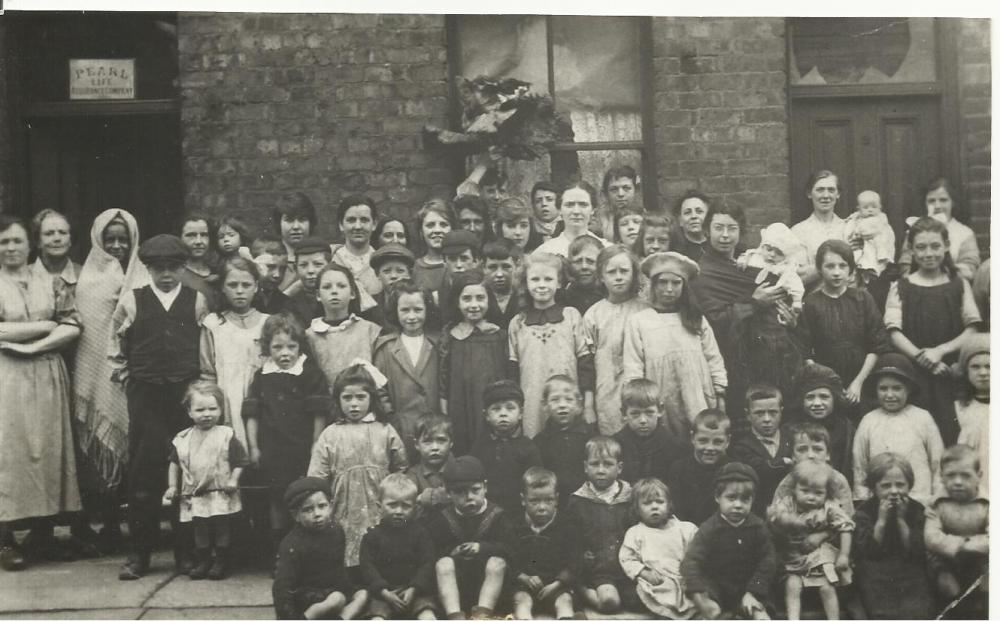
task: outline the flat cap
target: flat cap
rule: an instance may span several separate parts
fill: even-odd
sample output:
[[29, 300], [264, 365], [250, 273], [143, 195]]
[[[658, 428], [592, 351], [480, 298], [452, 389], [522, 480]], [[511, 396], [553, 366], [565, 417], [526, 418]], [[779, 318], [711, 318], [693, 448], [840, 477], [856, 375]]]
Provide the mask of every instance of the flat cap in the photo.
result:
[[466, 484], [486, 481], [485, 470], [480, 460], [472, 456], [465, 455], [446, 462], [442, 472], [442, 476], [446, 485]]
[[157, 263], [183, 263], [189, 258], [190, 254], [188, 249], [178, 236], [167, 234], [159, 234], [142, 243], [138, 251], [138, 257], [143, 264]]
[[377, 271], [384, 263], [391, 261], [400, 261], [411, 267], [415, 264], [415, 255], [406, 247], [397, 243], [389, 243], [381, 246], [374, 251], [369, 261], [370, 266]]
[[330, 243], [322, 237], [314, 236], [306, 236], [293, 246], [296, 256], [306, 254], [322, 252], [331, 253]]
[[759, 479], [755, 471], [749, 465], [736, 461], [732, 461], [723, 465], [718, 471], [715, 477], [715, 484], [731, 482], [750, 482], [754, 483], [755, 487], [759, 485]]
[[513, 400], [523, 406], [525, 398], [522, 390], [518, 384], [510, 380], [498, 380], [487, 385], [483, 392], [483, 405], [485, 409], [491, 405], [500, 401]]
[[474, 250], [480, 246], [480, 239], [474, 232], [464, 230], [452, 230], [444, 238], [441, 251], [442, 255], [446, 256], [459, 254], [466, 249], [470, 249]]

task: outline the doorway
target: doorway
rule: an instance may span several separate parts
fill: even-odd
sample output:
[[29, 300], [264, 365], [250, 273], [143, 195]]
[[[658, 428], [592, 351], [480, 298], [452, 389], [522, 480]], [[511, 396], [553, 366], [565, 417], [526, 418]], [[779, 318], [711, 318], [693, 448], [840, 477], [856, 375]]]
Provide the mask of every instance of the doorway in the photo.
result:
[[[16, 155], [15, 210], [27, 219], [47, 207], [66, 214], [73, 231], [72, 257], [81, 262], [89, 250], [89, 228], [95, 216], [105, 209], [120, 208], [135, 215], [143, 238], [177, 229], [183, 203], [176, 13], [11, 12], [4, 16], [8, 24], [6, 57], [11, 69], [10, 90], [13, 148]], [[122, 89], [100, 89], [97, 95], [80, 86], [99, 86], [105, 83], [80, 82], [80, 67], [98, 72], [125, 66], [130, 77]]]

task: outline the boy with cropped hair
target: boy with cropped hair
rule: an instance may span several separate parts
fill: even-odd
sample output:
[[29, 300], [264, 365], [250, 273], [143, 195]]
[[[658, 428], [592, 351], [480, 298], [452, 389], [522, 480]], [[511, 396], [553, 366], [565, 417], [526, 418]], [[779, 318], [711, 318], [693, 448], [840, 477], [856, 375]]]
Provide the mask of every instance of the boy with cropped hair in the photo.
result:
[[287, 250], [283, 242], [278, 237], [265, 236], [257, 237], [250, 245], [251, 255], [260, 272], [259, 290], [255, 295], [251, 305], [260, 312], [270, 315], [282, 312], [291, 312], [291, 301], [280, 289], [280, 284], [284, 280], [288, 261]]
[[409, 618], [415, 614], [420, 618], [434, 618], [430, 605], [426, 598], [420, 607], [417, 597], [418, 572], [434, 560], [434, 551], [428, 532], [415, 520], [418, 490], [416, 484], [404, 474], [398, 472], [387, 475], [379, 484], [379, 504], [382, 514], [380, 522], [365, 533], [361, 541], [360, 554], [360, 571], [370, 596], [369, 613], [372, 619]]
[[671, 465], [681, 457], [686, 448], [675, 439], [660, 422], [664, 413], [659, 386], [654, 382], [644, 378], [636, 378], [625, 383], [621, 391], [622, 415], [625, 425], [614, 437], [622, 447], [622, 461], [624, 465], [621, 478], [632, 484], [643, 478], [654, 477], [666, 482]]
[[629, 483], [619, 479], [623, 464], [621, 447], [615, 439], [598, 435], [587, 442], [584, 469], [587, 480], [571, 497], [566, 510], [574, 529], [577, 543], [574, 548], [578, 554], [575, 572], [582, 590], [583, 601], [603, 614], [613, 614], [638, 601], [635, 591], [619, 562], [619, 552], [625, 533], [636, 521], [632, 507], [631, 487]]
[[415, 483], [418, 493], [417, 500], [420, 516], [430, 515], [433, 510], [448, 505], [450, 501], [444, 487], [443, 470], [446, 465], [454, 461], [451, 422], [446, 416], [430, 414], [420, 419], [415, 430], [416, 449], [420, 460], [406, 469], [405, 474]]
[[698, 413], [694, 418], [691, 435], [691, 452], [674, 463], [669, 471], [667, 483], [673, 495], [676, 515], [679, 519], [699, 525], [713, 515], [716, 509], [716, 503], [712, 492], [714, 479], [722, 466], [729, 461], [727, 453], [730, 443], [730, 419], [721, 410], [710, 408]]
[[604, 297], [600, 280], [597, 273], [597, 257], [603, 248], [602, 242], [592, 235], [581, 235], [570, 243], [567, 255], [569, 281], [563, 292], [561, 303], [566, 306], [570, 306], [577, 309], [582, 316], [588, 309]]
[[[829, 431], [819, 423], [800, 423], [790, 427], [788, 432], [792, 453], [792, 466], [803, 461], [812, 461], [829, 464], [831, 441]], [[832, 497], [848, 516], [854, 516], [853, 492], [847, 478], [834, 468], [831, 483]], [[790, 476], [786, 475], [780, 482], [774, 492], [773, 497], [767, 500], [768, 506], [778, 503], [782, 498], [790, 497], [794, 492], [794, 484]]]
[[496, 306], [491, 306], [487, 312], [486, 320], [506, 330], [519, 311], [515, 286], [517, 279], [517, 269], [524, 255], [523, 250], [507, 239], [494, 239], [483, 245], [483, 259], [484, 285], [493, 292], [497, 302]]
[[532, 439], [538, 449], [544, 467], [556, 474], [560, 506], [564, 506], [571, 496], [586, 480], [582, 465], [586, 457], [585, 447], [588, 440], [597, 435], [596, 427], [583, 419], [583, 395], [575, 381], [567, 375], [559, 374], [548, 378], [542, 393], [543, 407], [547, 418], [545, 428]]
[[540, 467], [531, 467], [523, 475], [521, 497], [524, 510], [523, 518], [515, 521], [511, 573], [515, 583], [513, 598], [515, 619], [531, 619], [536, 605], [552, 609], [558, 619], [572, 618], [574, 613], [571, 587], [572, 577], [568, 552], [574, 543], [572, 529], [564, 516], [558, 509], [557, 479], [555, 473]]
[[931, 502], [926, 511], [925, 534], [926, 547], [931, 554], [930, 571], [939, 596], [944, 601], [956, 599], [978, 579], [982, 577], [978, 591], [971, 601], [963, 603], [960, 614], [954, 618], [981, 618], [985, 611], [989, 577], [989, 500], [979, 493], [982, 468], [977, 451], [966, 445], [958, 444], [945, 449], [940, 460], [941, 478], [946, 492]]
[[745, 410], [750, 430], [734, 441], [730, 450], [730, 454], [734, 460], [742, 462], [752, 467], [758, 476], [759, 486], [755, 498], [753, 510], [759, 516], [764, 517], [768, 505], [779, 483], [788, 473], [792, 464], [791, 442], [787, 430], [782, 433], [781, 424], [783, 413], [783, 395], [777, 387], [767, 384], [751, 384], [745, 394]]

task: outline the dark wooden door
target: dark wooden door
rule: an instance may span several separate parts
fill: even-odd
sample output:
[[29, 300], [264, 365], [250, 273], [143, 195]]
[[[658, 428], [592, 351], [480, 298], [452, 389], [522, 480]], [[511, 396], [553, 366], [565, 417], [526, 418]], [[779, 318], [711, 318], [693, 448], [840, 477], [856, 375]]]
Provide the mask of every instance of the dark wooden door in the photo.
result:
[[176, 116], [170, 114], [46, 117], [30, 119], [27, 124], [29, 213], [36, 213], [45, 208], [53, 208], [67, 215], [74, 233], [73, 257], [83, 259], [89, 247], [89, 225], [98, 213], [109, 208], [124, 208], [137, 218], [143, 239], [162, 232], [173, 232], [177, 225], [182, 203], [179, 132]]
[[793, 222], [808, 217], [811, 207], [805, 195], [805, 184], [814, 171], [828, 169], [837, 173], [841, 187], [841, 198], [836, 209], [839, 215], [846, 216], [856, 207], [856, 195], [863, 190], [875, 190], [881, 195], [884, 210], [900, 239], [906, 216], [925, 214], [920, 192], [923, 185], [941, 171], [941, 153], [938, 99], [934, 97], [878, 97], [866, 98], [801, 99], [792, 102], [791, 157]]

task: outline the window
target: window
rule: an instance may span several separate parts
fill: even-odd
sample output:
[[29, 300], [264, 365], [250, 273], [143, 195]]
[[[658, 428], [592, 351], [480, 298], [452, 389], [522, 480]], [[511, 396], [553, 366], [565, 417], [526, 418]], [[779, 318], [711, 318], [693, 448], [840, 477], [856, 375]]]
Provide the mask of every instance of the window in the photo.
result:
[[933, 18], [796, 18], [791, 20], [791, 42], [789, 58], [790, 85], [888, 84], [934, 82], [936, 78], [935, 55], [935, 31]]
[[578, 175], [598, 188], [608, 167], [630, 165], [648, 182], [642, 183], [644, 205], [656, 207], [656, 181], [653, 163], [652, 122], [646, 97], [651, 69], [649, 18], [576, 16], [500, 15], [453, 15], [449, 23], [449, 43], [453, 46], [451, 71], [454, 76], [514, 78], [532, 83], [532, 90], [552, 96], [558, 111], [572, 124], [573, 140], [554, 145], [548, 156], [534, 162], [504, 161], [511, 194], [526, 196], [533, 182], [545, 179], [561, 182]]

